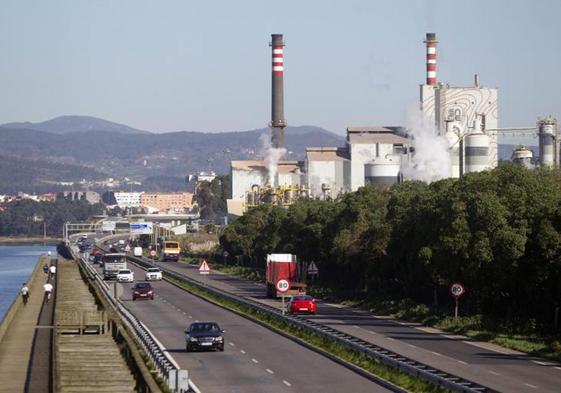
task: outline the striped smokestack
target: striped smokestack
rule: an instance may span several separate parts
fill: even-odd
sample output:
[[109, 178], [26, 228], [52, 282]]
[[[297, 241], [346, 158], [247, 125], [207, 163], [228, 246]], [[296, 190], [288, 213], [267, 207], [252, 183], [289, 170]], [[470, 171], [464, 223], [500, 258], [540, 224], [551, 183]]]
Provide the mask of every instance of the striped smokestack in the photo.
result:
[[272, 39], [271, 43], [272, 51], [272, 116], [270, 125], [272, 128], [272, 148], [284, 148], [285, 146], [284, 128], [286, 127], [286, 122], [284, 118], [284, 93], [283, 78], [284, 68], [283, 53], [284, 43], [282, 34], [272, 34]]
[[427, 33], [425, 42], [426, 44], [426, 84], [432, 86], [437, 86], [437, 76], [436, 72], [437, 68], [436, 59], [436, 49], [438, 41], [436, 39], [436, 33]]

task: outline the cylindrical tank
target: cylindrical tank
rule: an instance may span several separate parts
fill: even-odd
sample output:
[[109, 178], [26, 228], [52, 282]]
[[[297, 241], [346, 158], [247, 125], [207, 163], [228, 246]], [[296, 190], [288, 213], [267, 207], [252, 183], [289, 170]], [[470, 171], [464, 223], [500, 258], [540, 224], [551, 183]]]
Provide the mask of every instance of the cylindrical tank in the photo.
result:
[[556, 123], [555, 119], [549, 118], [540, 120], [538, 123], [539, 133], [539, 145], [540, 163], [542, 166], [553, 167], [555, 163], [555, 145]]
[[474, 134], [470, 134], [465, 137], [465, 173], [473, 172], [477, 172], [489, 169], [489, 136], [482, 133], [476, 133]]
[[459, 149], [460, 144], [459, 142], [459, 138], [455, 131], [450, 130], [446, 132], [445, 136], [448, 142], [449, 150], [451, 165], [451, 169], [452, 177], [458, 178], [460, 174]]
[[394, 184], [398, 182], [400, 170], [400, 161], [398, 156], [389, 155], [385, 157], [379, 157], [370, 163], [365, 164], [364, 168], [365, 178], [365, 184]]
[[512, 158], [513, 163], [523, 166], [527, 168], [532, 168], [533, 166], [532, 162], [533, 154], [532, 150], [524, 146], [520, 146], [513, 151]]

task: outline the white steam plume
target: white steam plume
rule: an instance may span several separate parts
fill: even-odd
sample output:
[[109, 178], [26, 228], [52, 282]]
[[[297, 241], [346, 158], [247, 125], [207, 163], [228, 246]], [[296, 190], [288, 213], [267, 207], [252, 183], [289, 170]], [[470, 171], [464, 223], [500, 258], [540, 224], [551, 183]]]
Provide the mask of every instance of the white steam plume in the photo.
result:
[[429, 183], [441, 179], [451, 177], [452, 172], [448, 140], [443, 136], [439, 136], [433, 120], [417, 108], [410, 107], [406, 113], [406, 126], [408, 135], [413, 139], [412, 144], [415, 148], [415, 152], [412, 156], [410, 165], [403, 167], [403, 174], [406, 179], [419, 180]]
[[271, 137], [269, 133], [265, 133], [260, 136], [261, 148], [261, 153], [263, 156], [267, 167], [268, 173], [268, 179], [267, 184], [274, 188], [276, 186], [275, 181], [278, 169], [278, 163], [287, 152], [286, 148], [273, 148], [271, 141]]

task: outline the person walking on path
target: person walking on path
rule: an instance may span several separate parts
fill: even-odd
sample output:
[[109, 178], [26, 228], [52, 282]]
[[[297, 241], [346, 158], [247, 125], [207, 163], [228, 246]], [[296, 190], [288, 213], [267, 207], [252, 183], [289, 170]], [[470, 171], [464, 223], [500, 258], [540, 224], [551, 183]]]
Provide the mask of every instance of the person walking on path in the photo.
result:
[[56, 267], [55, 265], [51, 265], [49, 269], [50, 273], [49, 279], [52, 278], [54, 279], [56, 272]]
[[43, 266], [43, 270], [46, 275], [50, 274], [49, 273], [49, 267], [47, 263], [46, 262]]
[[53, 289], [53, 285], [50, 283], [48, 282], [43, 285], [44, 291], [44, 299], [45, 303], [48, 303], [51, 297], [51, 294]]
[[20, 291], [22, 296], [24, 306], [27, 305], [30, 294], [29, 288], [27, 287], [26, 283], [23, 283]]

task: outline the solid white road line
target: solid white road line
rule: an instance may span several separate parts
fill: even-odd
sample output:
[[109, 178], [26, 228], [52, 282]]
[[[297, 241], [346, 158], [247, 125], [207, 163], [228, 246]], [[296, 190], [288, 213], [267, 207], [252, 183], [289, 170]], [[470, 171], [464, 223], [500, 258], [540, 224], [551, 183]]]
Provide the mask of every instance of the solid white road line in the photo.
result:
[[274, 372], [272, 370], [268, 369], [265, 370], [270, 374], [274, 374]]
[[284, 380], [283, 379], [283, 383], [287, 386], [290, 387], [291, 385], [288, 381]]
[[360, 327], [356, 325], [353, 325], [353, 327], [359, 329]]
[[561, 367], [556, 367], [558, 366], [554, 367], [555, 369], [560, 370], [561, 370]]
[[258, 360], [257, 360], [254, 358], [250, 359], [253, 360], [251, 361], [257, 364], [258, 362], [259, 364]]
[[391, 341], [395, 341], [395, 339], [391, 337], [386, 337], [387, 339]]
[[458, 362], [464, 365], [467, 365], [468, 363], [464, 361], [460, 360], [457, 360]]
[[531, 388], [536, 389], [537, 389], [537, 386], [527, 383], [523, 384]]
[[438, 356], [442, 356], [443, 355], [437, 352], [431, 351], [431, 353]]
[[418, 347], [412, 344], [406, 344], [410, 347], [412, 348], [416, 348]]
[[494, 371], [490, 370], [489, 369], [489, 373], [493, 374], [494, 375], [499, 376], [500, 374]]

